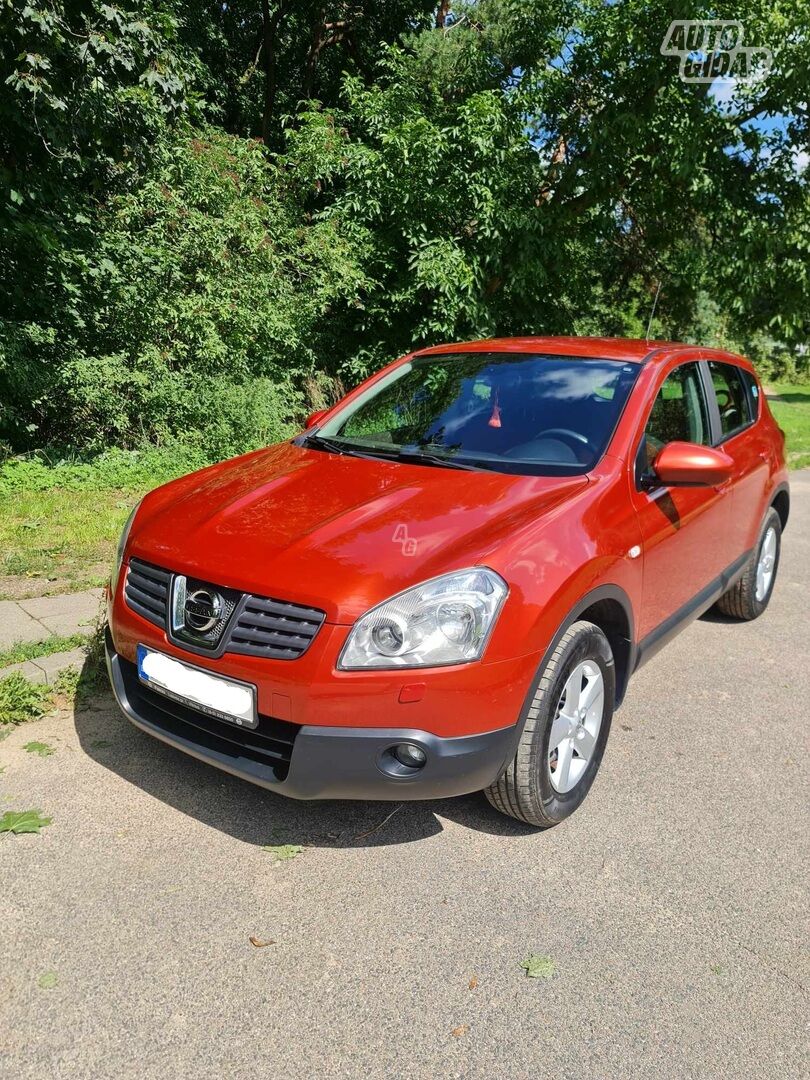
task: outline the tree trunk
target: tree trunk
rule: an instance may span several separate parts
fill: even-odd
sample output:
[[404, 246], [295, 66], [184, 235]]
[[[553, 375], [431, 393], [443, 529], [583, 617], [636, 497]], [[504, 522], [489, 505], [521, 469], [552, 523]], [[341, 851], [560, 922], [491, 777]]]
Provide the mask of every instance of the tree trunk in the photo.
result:
[[263, 34], [263, 63], [265, 78], [262, 125], [262, 139], [266, 146], [269, 142], [272, 132], [278, 82], [277, 67], [277, 38], [279, 26], [286, 12], [288, 0], [282, 0], [271, 16], [269, 0], [262, 0]]
[[318, 11], [312, 27], [311, 41], [307, 56], [302, 87], [302, 99], [307, 100], [311, 98], [313, 90], [315, 70], [319, 54], [326, 41], [326, 9], [322, 7]]

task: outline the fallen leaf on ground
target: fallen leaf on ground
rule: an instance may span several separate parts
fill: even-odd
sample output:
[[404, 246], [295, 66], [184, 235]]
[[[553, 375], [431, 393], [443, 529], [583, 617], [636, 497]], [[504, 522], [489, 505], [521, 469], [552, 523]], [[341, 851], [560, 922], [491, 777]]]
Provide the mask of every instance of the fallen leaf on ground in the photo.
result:
[[451, 1030], [451, 1035], [458, 1038], [464, 1035], [469, 1029], [469, 1025], [463, 1024]]
[[97, 739], [90, 744], [95, 748], [106, 748], [112, 746], [112, 744], [110, 741], [102, 739]]
[[51, 823], [53, 819], [43, 817], [40, 810], [30, 810], [18, 812], [7, 811], [0, 819], [0, 832], [11, 832], [16, 834], [25, 833], [38, 833], [44, 827]]
[[49, 756], [55, 753], [55, 749], [46, 743], [36, 741], [32, 741], [24, 744], [23, 749], [30, 753], [34, 753], [42, 757]]
[[52, 972], [46, 972], [39, 976], [38, 983], [39, 987], [43, 989], [52, 989], [57, 985], [58, 981], [56, 973]]
[[287, 844], [282, 845], [268, 845], [262, 846], [262, 850], [274, 855], [277, 861], [287, 860], [294, 858], [303, 851], [303, 845]]
[[477, 976], [473, 975], [469, 981], [468, 988], [472, 990], [476, 989], [478, 985], [478, 980]]
[[250, 943], [257, 948], [264, 947], [275, 944], [275, 941], [271, 939], [264, 940], [253, 935], [252, 934], [249, 938]]
[[525, 960], [521, 962], [520, 966], [525, 969], [527, 977], [548, 979], [552, 978], [555, 973], [555, 964], [552, 958], [546, 955], [530, 954]]

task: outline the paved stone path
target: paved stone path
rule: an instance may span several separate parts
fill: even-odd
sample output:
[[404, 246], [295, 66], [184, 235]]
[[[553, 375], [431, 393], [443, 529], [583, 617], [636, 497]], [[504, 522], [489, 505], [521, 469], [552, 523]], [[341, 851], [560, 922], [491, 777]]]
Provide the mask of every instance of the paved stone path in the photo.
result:
[[[11, 601], [0, 601], [0, 653], [18, 644], [44, 642], [55, 636], [69, 636], [79, 633], [90, 633], [96, 621], [103, 595], [103, 590], [96, 589], [78, 593]], [[0, 678], [18, 670], [33, 682], [52, 684], [65, 668], [82, 666], [85, 650], [78, 648], [41, 657], [0, 669]]]
[[97, 616], [103, 593], [100, 588], [77, 593], [12, 601], [0, 601], [0, 652], [18, 643], [44, 641], [53, 636], [69, 636], [76, 633], [89, 632]]

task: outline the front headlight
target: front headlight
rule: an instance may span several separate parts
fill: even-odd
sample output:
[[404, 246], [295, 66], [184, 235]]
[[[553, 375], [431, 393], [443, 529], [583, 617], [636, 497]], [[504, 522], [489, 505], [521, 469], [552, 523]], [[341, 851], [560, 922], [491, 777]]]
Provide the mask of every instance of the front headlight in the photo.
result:
[[338, 662], [338, 669], [417, 667], [464, 663], [479, 659], [508, 590], [504, 581], [492, 570], [477, 567], [440, 576], [403, 592], [367, 612], [354, 626], [345, 644]]
[[122, 530], [118, 543], [115, 562], [111, 576], [111, 592], [114, 597], [116, 589], [127, 542], [133, 521], [141, 504], [141, 499], [135, 506], [131, 512]]

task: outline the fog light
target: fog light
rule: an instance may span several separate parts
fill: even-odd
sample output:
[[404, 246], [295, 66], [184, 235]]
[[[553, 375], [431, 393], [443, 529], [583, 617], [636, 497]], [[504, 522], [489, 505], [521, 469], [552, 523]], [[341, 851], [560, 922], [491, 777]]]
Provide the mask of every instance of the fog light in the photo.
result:
[[422, 768], [426, 762], [426, 753], [418, 746], [408, 743], [397, 744], [393, 749], [394, 756], [399, 763], [409, 768], [416, 769]]

